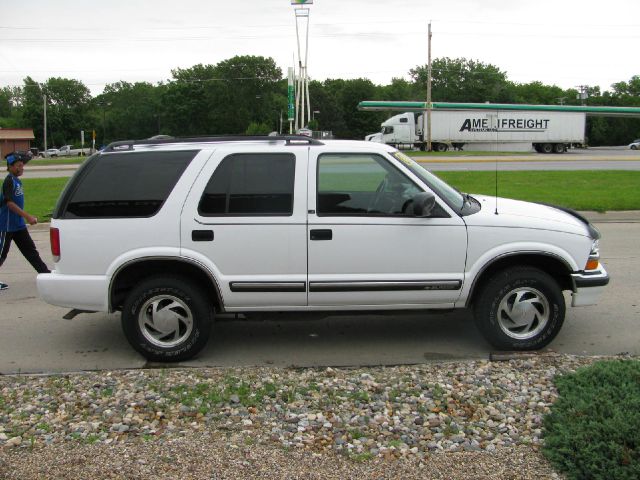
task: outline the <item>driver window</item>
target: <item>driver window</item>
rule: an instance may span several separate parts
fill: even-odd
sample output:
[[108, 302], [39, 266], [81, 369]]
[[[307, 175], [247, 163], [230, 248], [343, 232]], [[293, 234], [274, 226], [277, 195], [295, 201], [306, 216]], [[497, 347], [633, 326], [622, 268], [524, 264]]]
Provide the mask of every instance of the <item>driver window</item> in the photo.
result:
[[415, 194], [421, 191], [411, 180], [393, 166], [383, 157], [373, 154], [322, 154], [318, 160], [317, 215], [322, 216], [404, 216]]

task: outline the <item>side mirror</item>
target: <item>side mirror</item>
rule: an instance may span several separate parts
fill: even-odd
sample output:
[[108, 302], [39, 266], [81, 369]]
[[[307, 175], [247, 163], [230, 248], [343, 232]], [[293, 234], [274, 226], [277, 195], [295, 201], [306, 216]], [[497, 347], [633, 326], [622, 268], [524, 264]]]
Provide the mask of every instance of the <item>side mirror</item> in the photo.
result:
[[426, 192], [420, 192], [413, 197], [413, 215], [420, 217], [428, 217], [431, 213], [435, 205], [435, 197], [432, 193]]

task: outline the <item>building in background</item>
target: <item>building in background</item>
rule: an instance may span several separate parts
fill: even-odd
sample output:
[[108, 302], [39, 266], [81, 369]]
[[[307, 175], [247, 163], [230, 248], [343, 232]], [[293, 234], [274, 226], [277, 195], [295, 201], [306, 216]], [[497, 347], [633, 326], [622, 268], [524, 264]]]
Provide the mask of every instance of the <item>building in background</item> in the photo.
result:
[[7, 129], [0, 128], [0, 158], [4, 158], [4, 155], [14, 151], [29, 151], [31, 147], [31, 143], [35, 137], [32, 129], [5, 128]]

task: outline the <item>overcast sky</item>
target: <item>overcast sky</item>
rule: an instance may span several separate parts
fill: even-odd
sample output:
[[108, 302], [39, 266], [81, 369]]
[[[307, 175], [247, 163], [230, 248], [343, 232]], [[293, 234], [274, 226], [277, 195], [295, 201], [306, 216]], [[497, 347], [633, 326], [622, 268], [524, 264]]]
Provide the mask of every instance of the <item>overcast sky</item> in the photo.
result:
[[[537, 80], [567, 88], [583, 85], [598, 86], [607, 91], [611, 84], [640, 74], [640, 0], [409, 0], [316, 0], [310, 7], [308, 70], [313, 79], [366, 77], [379, 84], [388, 84], [393, 76], [408, 78], [409, 69], [427, 63], [427, 23], [432, 21], [432, 57], [463, 57], [493, 64], [506, 72], [510, 80], [524, 83]], [[86, 84], [96, 96], [107, 84], [122, 80], [156, 82], [169, 79], [173, 68], [187, 68], [199, 63], [213, 64], [236, 55], [259, 55], [273, 58], [285, 75], [297, 51], [294, 9], [289, 0], [153, 0], [93, 0], [0, 0], [0, 86], [20, 85], [27, 74], [39, 82], [54, 77], [76, 78]]]

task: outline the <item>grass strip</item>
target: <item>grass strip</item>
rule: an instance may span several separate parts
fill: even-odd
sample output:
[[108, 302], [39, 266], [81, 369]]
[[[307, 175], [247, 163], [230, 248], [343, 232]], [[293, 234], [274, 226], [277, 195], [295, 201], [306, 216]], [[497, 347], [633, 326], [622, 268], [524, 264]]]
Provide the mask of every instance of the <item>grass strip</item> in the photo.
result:
[[53, 209], [61, 192], [70, 178], [37, 178], [35, 179], [23, 179], [22, 181], [25, 193], [25, 210], [38, 218], [39, 222], [46, 222], [50, 220]]
[[[608, 171], [508, 171], [498, 172], [498, 196], [528, 201], [549, 203], [578, 210], [592, 210], [600, 212], [640, 209], [640, 171], [606, 170]], [[496, 192], [495, 172], [483, 171], [451, 171], [447, 172], [433, 172], [439, 177], [464, 192], [494, 196]]]
[[404, 150], [401, 152], [408, 156], [413, 157], [457, 157], [462, 156], [466, 157], [481, 156], [489, 156], [493, 157], [498, 156], [511, 156], [515, 155], [520, 156], [535, 156], [535, 152], [504, 151], [497, 152], [493, 151], [449, 151], [443, 152], [429, 151], [431, 152], [416, 150], [418, 151], [408, 151]]
[[64, 158], [56, 157], [48, 159], [33, 159], [29, 161], [27, 168], [30, 166], [45, 166], [68, 165], [82, 164], [87, 157], [62, 157]]
[[[550, 203], [575, 209], [599, 211], [640, 210], [640, 171], [612, 171], [506, 171], [498, 173], [498, 196], [528, 201]], [[46, 222], [50, 217], [58, 197], [69, 178], [38, 178], [23, 180], [26, 196], [26, 210]], [[451, 172], [436, 172], [439, 177], [464, 192], [489, 195], [495, 195], [495, 172], [459, 171]]]

